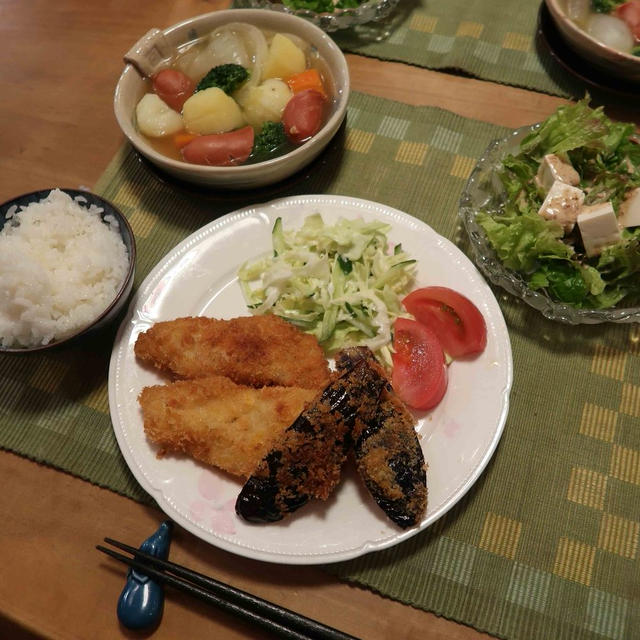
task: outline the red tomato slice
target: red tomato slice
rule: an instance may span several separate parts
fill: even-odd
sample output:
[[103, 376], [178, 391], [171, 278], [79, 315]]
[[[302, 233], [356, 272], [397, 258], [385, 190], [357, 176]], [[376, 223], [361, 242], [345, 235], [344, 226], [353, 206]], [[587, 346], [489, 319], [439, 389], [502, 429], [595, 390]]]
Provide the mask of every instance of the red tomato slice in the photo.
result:
[[154, 91], [169, 107], [178, 112], [181, 112], [185, 101], [194, 94], [196, 85], [190, 78], [183, 73], [177, 70], [165, 69], [154, 75], [152, 79]]
[[287, 103], [283, 112], [282, 120], [286, 134], [293, 143], [300, 144], [318, 132], [323, 122], [326, 98], [316, 90], [308, 89], [295, 94]]
[[626, 22], [636, 40], [640, 40], [640, 0], [631, 0], [619, 6], [615, 9], [614, 14], [619, 18]]
[[435, 286], [418, 289], [409, 294], [403, 301], [405, 308], [421, 323], [431, 328], [439, 338], [444, 350], [450, 357], [455, 358], [476, 354], [482, 352], [486, 346], [487, 338], [486, 326], [483, 316], [474, 304], [468, 298], [450, 288]]
[[213, 166], [234, 166], [244, 163], [248, 158], [252, 150], [254, 142], [254, 130], [250, 125], [240, 129], [225, 133], [199, 136], [184, 146], [181, 151], [185, 161], [192, 163]]
[[427, 410], [436, 406], [441, 400], [447, 388], [447, 373], [443, 349], [435, 333], [426, 326], [418, 322], [403, 318], [399, 318], [394, 322], [393, 359], [392, 385], [395, 391], [404, 402], [415, 409]]

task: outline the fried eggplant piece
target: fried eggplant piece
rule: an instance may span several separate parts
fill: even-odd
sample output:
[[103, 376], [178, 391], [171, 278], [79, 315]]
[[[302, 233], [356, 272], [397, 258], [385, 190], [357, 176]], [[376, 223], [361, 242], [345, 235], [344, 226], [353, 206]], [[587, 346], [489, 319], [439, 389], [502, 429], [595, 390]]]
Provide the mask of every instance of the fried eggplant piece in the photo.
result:
[[204, 317], [186, 317], [157, 323], [137, 337], [134, 350], [138, 358], [177, 378], [190, 379], [217, 375], [229, 377], [236, 383], [257, 387], [268, 385], [302, 387], [319, 391], [329, 383], [330, 377], [327, 361], [316, 338], [301, 331], [281, 318], [273, 315], [239, 317], [227, 320]]
[[312, 498], [326, 500], [339, 481], [341, 470], [351, 443], [351, 431], [357, 419], [368, 423], [377, 409], [379, 395], [386, 381], [368, 361], [362, 360], [327, 386], [287, 429], [278, 443], [263, 459], [243, 487], [236, 501], [236, 513], [249, 522], [275, 522], [304, 505]]
[[[426, 470], [423, 453], [414, 428], [414, 418], [388, 383], [381, 393], [378, 408], [369, 420], [357, 420], [353, 429], [353, 447], [356, 464], [359, 474], [373, 498], [391, 520], [403, 529], [414, 526], [420, 522], [425, 514], [427, 502]], [[342, 351], [336, 358], [336, 364], [339, 371], [353, 367], [355, 363], [374, 358], [368, 349], [354, 348]]]
[[142, 390], [139, 400], [143, 415], [144, 429], [149, 440], [159, 446], [159, 456], [171, 453], [185, 454], [201, 462], [214, 466], [244, 479], [248, 478], [264, 456], [305, 407], [316, 397], [316, 391], [293, 387], [264, 387], [260, 389], [235, 384], [227, 377], [213, 376], [192, 380], [176, 381], [169, 384], [147, 387]]
[[354, 429], [354, 454], [359, 474], [373, 498], [392, 521], [404, 529], [414, 526], [420, 522], [425, 514], [427, 502], [426, 469], [422, 450], [415, 431], [413, 418], [402, 402], [388, 386], [382, 393], [377, 411], [372, 420], [366, 423], [359, 423]]

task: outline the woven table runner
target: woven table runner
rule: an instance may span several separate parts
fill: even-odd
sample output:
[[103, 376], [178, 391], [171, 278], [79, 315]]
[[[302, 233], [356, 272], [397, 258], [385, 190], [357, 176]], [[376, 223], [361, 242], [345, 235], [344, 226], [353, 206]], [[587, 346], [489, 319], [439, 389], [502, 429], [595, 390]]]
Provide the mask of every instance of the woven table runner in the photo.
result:
[[[563, 97], [583, 97], [585, 90], [584, 84], [571, 76], [552, 56], [544, 38], [538, 34], [538, 14], [542, 0], [401, 0], [390, 16], [379, 23], [372, 23], [330, 33], [343, 51], [385, 60], [407, 63], [434, 70], [451, 71], [512, 86], [535, 90]], [[239, 0], [233, 5], [241, 7], [247, 3]]]
[[[531, 309], [497, 289], [512, 341], [515, 377], [508, 420], [499, 447], [484, 473], [458, 505], [430, 528], [394, 548], [324, 568], [332, 574], [398, 600], [508, 638], [640, 638], [640, 331], [636, 325], [564, 326], [547, 321]], [[506, 133], [503, 129], [431, 107], [415, 107], [354, 93], [349, 103], [348, 122], [326, 153], [298, 176], [276, 187], [248, 193], [210, 193], [164, 180], [127, 146], [120, 150], [95, 188], [127, 215], [136, 235], [138, 253], [136, 287], [164, 254], [193, 231], [226, 212], [281, 196], [309, 193], [325, 193], [368, 198], [408, 212], [465, 248], [457, 220], [457, 201], [470, 171], [490, 140]], [[115, 326], [101, 336], [42, 355], [0, 355], [0, 447], [53, 466], [137, 500], [151, 502], [129, 472], [117, 446], [108, 414], [107, 374]]]

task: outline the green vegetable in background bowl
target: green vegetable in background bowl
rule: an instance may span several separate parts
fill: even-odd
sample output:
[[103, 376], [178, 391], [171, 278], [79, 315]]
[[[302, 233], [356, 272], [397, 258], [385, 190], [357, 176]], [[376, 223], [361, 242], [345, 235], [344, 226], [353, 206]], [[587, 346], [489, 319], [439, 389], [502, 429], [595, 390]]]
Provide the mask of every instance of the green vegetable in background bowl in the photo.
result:
[[[270, 10], [292, 14], [306, 19], [326, 32], [331, 32], [383, 21], [390, 16], [399, 4], [401, 0], [234, 0], [234, 7], [239, 8], [251, 7]], [[380, 32], [380, 38], [384, 32], [388, 36], [390, 32], [385, 29]]]
[[229, 95], [247, 80], [250, 74], [248, 70], [240, 65], [233, 63], [226, 63], [214, 67], [199, 81], [196, 87], [196, 91], [200, 91], [212, 87], [217, 87], [221, 89]]
[[506, 154], [494, 169], [504, 190], [500, 198], [486, 201], [475, 217], [475, 222], [484, 232], [503, 267], [516, 273], [530, 290], [544, 293], [552, 300], [580, 309], [601, 309], [637, 305], [640, 299], [640, 143], [633, 124], [614, 122], [604, 114], [602, 108], [591, 109], [586, 98], [576, 104], [562, 107], [522, 139], [516, 152]]
[[331, 12], [336, 9], [353, 8], [357, 7], [362, 4], [366, 0], [336, 0], [334, 3], [334, 0], [282, 0], [282, 4], [292, 9], [305, 9], [320, 12]]
[[252, 160], [258, 162], [284, 150], [290, 144], [286, 136], [284, 126], [282, 122], [268, 122], [264, 123], [260, 132], [255, 139], [252, 151]]

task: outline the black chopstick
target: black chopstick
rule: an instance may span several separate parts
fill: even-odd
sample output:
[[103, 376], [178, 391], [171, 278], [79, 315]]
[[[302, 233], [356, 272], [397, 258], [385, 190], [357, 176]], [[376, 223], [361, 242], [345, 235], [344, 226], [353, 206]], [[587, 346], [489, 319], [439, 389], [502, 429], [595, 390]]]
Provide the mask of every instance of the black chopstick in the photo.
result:
[[126, 544], [106, 537], [105, 542], [133, 554], [133, 559], [100, 545], [96, 547], [100, 551], [143, 572], [152, 577], [179, 590], [184, 591], [227, 612], [238, 616], [284, 638], [295, 640], [358, 640], [355, 637], [262, 599], [182, 566], [150, 555]]

